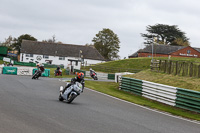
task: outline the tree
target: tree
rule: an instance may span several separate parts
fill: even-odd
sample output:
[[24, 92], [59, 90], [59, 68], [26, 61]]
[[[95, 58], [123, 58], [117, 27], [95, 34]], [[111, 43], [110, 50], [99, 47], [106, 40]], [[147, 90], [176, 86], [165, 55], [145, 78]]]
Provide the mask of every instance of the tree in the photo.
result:
[[15, 39], [16, 38], [14, 38], [10, 35], [7, 39], [6, 37], [4, 42], [2, 42], [2, 46], [4, 46], [8, 47], [8, 50], [12, 50], [12, 44], [14, 43]]
[[120, 56], [118, 54], [120, 46], [119, 45], [120, 42], [118, 37], [117, 34], [115, 34], [112, 30], [108, 29], [105, 29], [105, 28], [97, 34], [96, 33], [96, 37], [94, 37], [92, 41], [94, 44], [94, 46], [102, 56], [106, 59], [114, 60], [115, 59], [119, 59]]
[[15, 43], [13, 43], [12, 47], [19, 52], [17, 53], [20, 54], [20, 51], [22, 40], [28, 40], [37, 41], [37, 39], [28, 34], [26, 34], [19, 36], [16, 40], [15, 38]]
[[[155, 41], [155, 37], [157, 39], [157, 43], [161, 44], [170, 45], [181, 45], [181, 46], [185, 45], [189, 46], [189, 38], [186, 37], [184, 32], [183, 32], [179, 29], [177, 25], [169, 25], [161, 24], [157, 24], [152, 26], [150, 25], [149, 24], [146, 28], [147, 34], [142, 34], [141, 32], [141, 36], [145, 38], [146, 42], [143, 43], [146, 44], [151, 44]], [[180, 41], [181, 40], [183, 41]]]

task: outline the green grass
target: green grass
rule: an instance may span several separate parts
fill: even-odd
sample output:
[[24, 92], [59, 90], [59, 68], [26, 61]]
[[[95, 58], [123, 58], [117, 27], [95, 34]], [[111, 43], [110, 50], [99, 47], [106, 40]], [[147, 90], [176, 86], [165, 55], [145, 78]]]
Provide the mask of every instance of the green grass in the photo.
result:
[[200, 120], [200, 115], [197, 113], [196, 113], [182, 109], [175, 107], [164, 104], [148, 99], [144, 98], [144, 97], [132, 94], [118, 89], [119, 87], [120, 86], [116, 83], [107, 82], [89, 81], [85, 81], [85, 86], [88, 88], [104, 93], [121, 99], [137, 104], [148, 107], [154, 109], [167, 112], [171, 114], [187, 118], [195, 120]]
[[112, 69], [112, 73], [119, 72], [119, 70], [120, 68], [122, 72], [126, 71], [126, 69], [136, 69], [145, 70], [150, 68], [150, 66], [151, 58], [134, 58], [130, 59], [126, 59], [114, 61], [104, 62], [106, 63], [101, 63], [91, 66], [84, 67], [80, 68], [83, 70], [87, 70], [87, 72], [90, 68], [90, 67], [94, 68], [95, 71], [104, 72], [109, 72], [104, 68]]
[[[103, 63], [99, 63], [95, 65], [83, 67], [80, 69], [84, 70], [88, 70], [87, 71], [91, 68], [94, 68], [95, 71], [104, 72], [110, 72], [107, 70], [110, 68], [112, 73], [119, 72], [119, 68], [121, 68], [121, 72], [127, 71], [125, 70], [128, 69], [132, 69], [145, 70], [150, 69], [150, 65], [152, 58], [148, 57], [142, 57], [138, 58], [134, 58], [119, 60], [115, 61], [111, 61]], [[187, 58], [175, 57], [171, 57], [170, 60], [182, 61], [199, 62], [200, 62], [200, 58]], [[168, 58], [166, 57], [154, 57], [154, 59], [159, 59], [168, 60]], [[104, 68], [109, 68], [107, 69]]]
[[146, 70], [142, 71], [138, 73], [131, 75], [127, 75], [123, 77], [127, 77], [139, 79], [153, 82], [163, 84], [172, 86], [181, 88], [193, 90], [198, 91], [200, 91], [200, 78], [189, 77], [177, 76], [179, 75], [175, 76], [170, 74], [162, 73], [153, 72], [149, 70]]

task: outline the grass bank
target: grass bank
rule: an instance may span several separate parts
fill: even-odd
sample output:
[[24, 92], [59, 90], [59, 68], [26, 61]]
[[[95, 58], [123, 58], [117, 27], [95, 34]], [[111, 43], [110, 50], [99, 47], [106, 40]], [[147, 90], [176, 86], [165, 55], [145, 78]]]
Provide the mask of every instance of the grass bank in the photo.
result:
[[129, 69], [144, 70], [151, 68], [150, 67], [151, 58], [133, 58], [129, 59], [126, 59], [114, 61], [104, 62], [106, 63], [100, 63], [95, 65], [83, 67], [80, 69], [84, 70], [88, 70], [87, 71], [91, 68], [92, 68], [96, 71], [103, 72], [107, 72], [105, 73], [109, 72], [111, 73], [120, 72], [118, 71], [122, 72], [126, 72], [128, 68]]
[[91, 89], [107, 94], [124, 100], [134, 103], [151, 108], [170, 113], [171, 114], [187, 118], [195, 120], [199, 120], [200, 122], [200, 115], [197, 113], [196, 113], [182, 109], [175, 107], [171, 106], [147, 99], [143, 97], [139, 96], [129, 93], [126, 92], [118, 89], [119, 87], [120, 86], [116, 83], [107, 82], [89, 81], [85, 81], [85, 86]]
[[135, 78], [138, 79], [145, 80], [157, 83], [168, 85], [181, 88], [193, 90], [198, 91], [200, 91], [200, 78], [189, 77], [185, 77], [176, 75], [176, 76], [170, 74], [162, 73], [153, 72], [149, 70], [146, 70], [142, 71], [138, 73], [131, 75], [126, 75], [125, 77]]

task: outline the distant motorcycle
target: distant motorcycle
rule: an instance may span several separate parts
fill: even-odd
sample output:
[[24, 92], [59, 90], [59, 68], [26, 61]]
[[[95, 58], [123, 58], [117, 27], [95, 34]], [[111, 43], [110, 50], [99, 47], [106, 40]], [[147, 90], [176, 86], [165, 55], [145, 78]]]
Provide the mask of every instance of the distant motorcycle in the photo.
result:
[[98, 80], [97, 75], [95, 72], [91, 73], [90, 75], [94, 80]]
[[62, 76], [62, 70], [61, 69], [57, 71], [57, 70], [54, 71], [54, 75], [57, 76]]
[[[60, 86], [60, 88], [59, 101], [64, 101], [64, 100], [68, 102], [66, 103], [70, 103], [79, 95], [81, 95], [79, 94], [83, 91], [83, 87], [81, 83], [77, 82], [74, 83], [76, 84], [73, 84], [69, 87], [66, 89], [64, 93], [63, 92], [64, 87], [62, 86]], [[68, 84], [67, 82], [67, 84], [66, 87]]]

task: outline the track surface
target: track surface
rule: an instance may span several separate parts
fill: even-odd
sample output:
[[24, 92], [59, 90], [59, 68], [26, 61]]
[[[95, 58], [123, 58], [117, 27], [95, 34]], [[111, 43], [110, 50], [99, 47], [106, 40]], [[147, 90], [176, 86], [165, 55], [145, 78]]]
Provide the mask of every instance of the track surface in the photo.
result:
[[58, 101], [59, 90], [59, 86], [65, 84], [57, 79], [41, 78], [38, 80], [32, 80], [30, 76], [0, 75], [0, 133], [70, 133], [68, 132], [75, 133], [200, 133], [200, 124], [195, 123], [171, 117], [155, 112], [106, 96], [87, 89], [78, 97], [74, 100], [72, 104], [67, 104], [67, 103]]

